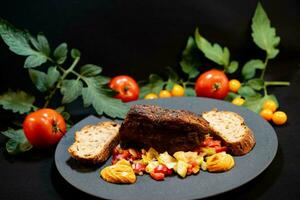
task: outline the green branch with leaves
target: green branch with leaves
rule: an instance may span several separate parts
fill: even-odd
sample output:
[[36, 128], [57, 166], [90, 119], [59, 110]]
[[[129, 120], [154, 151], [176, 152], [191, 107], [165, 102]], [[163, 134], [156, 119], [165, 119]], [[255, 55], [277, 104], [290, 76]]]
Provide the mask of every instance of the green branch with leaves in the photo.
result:
[[[270, 86], [287, 86], [291, 83], [284, 81], [265, 81], [265, 74], [269, 60], [275, 58], [278, 54], [280, 50], [276, 47], [279, 45], [280, 39], [276, 34], [275, 28], [272, 27], [269, 19], [260, 2], [258, 4], [252, 19], [252, 37], [255, 44], [261, 49], [265, 51], [266, 56], [263, 60], [259, 59], [251, 59], [242, 66], [241, 74], [244, 80], [240, 88], [237, 93], [230, 92], [225, 100], [232, 101], [234, 98], [241, 97], [245, 99], [244, 106], [255, 112], [259, 113], [265, 100], [269, 99], [279, 104], [275, 96], [268, 93], [267, 88]], [[228, 47], [223, 47], [216, 43], [212, 44], [199, 33], [199, 28], [196, 28], [194, 37], [190, 36], [188, 39], [187, 44], [182, 54], [182, 59], [180, 62], [181, 69], [187, 76], [187, 80], [183, 81], [181, 78], [174, 79], [170, 73], [168, 81], [164, 81], [161, 77], [155, 74], [150, 75], [148, 83], [142, 88], [142, 97], [148, 92], [158, 93], [161, 89], [166, 88], [167, 90], [169, 82], [176, 82], [183, 85], [187, 90], [192, 91], [193, 87], [186, 87], [186, 83], [193, 83], [196, 77], [200, 74], [201, 56], [203, 56], [213, 62], [222, 67], [225, 73], [230, 74], [237, 72], [239, 64], [236, 60], [231, 60], [230, 52]], [[189, 91], [187, 96], [193, 96], [196, 94]]]
[[[112, 96], [116, 93], [106, 86], [110, 78], [101, 75], [102, 69], [100, 66], [93, 64], [86, 64], [80, 67], [79, 73], [76, 69], [79, 63], [81, 54], [79, 50], [75, 49], [71, 49], [70, 53], [71, 59], [69, 57], [68, 45], [65, 43], [58, 45], [52, 53], [50, 46], [46, 37], [40, 33], [35, 37], [31, 35], [28, 31], [19, 30], [5, 20], [0, 19], [0, 35], [4, 42], [13, 53], [26, 57], [24, 67], [28, 69], [29, 75], [37, 90], [41, 92], [45, 95], [44, 104], [40, 106], [34, 105], [35, 101], [35, 97], [23, 91], [18, 91], [14, 92], [10, 90], [0, 96], [0, 104], [5, 109], [21, 115], [20, 118], [39, 107], [49, 107], [55, 95], [60, 92], [62, 96], [61, 105], [58, 110], [61, 111], [65, 118], [70, 115], [65, 111], [63, 106], [72, 102], [81, 96], [83, 100], [83, 107], [93, 106], [98, 115], [106, 115], [112, 118], [123, 118], [128, 110], [128, 106]], [[18, 139], [11, 137], [13, 130], [17, 136], [24, 134], [21, 129], [9, 129], [1, 133], [10, 138], [7, 144], [7, 148], [8, 152], [15, 152], [28, 150], [30, 148], [21, 148], [21, 146], [27, 144], [26, 138]], [[43, 70], [37, 70], [39, 66], [43, 66]], [[71, 60], [71, 63], [68, 67], [66, 63]]]

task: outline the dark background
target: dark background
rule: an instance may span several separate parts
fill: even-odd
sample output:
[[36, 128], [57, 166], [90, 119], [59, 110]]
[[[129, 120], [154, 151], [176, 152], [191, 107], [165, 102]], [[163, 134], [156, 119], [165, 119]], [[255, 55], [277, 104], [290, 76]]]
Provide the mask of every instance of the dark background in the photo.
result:
[[[0, 17], [4, 18], [19, 28], [28, 30], [34, 34], [42, 31], [47, 37], [52, 49], [62, 42], [67, 42], [70, 48], [78, 48], [82, 53], [81, 64], [88, 63], [94, 63], [104, 67], [104, 75], [111, 76], [122, 74], [128, 74], [139, 80], [146, 79], [150, 73], [157, 73], [162, 74], [164, 66], [171, 66], [175, 69], [179, 69], [179, 61], [188, 36], [192, 34], [198, 25], [201, 34], [210, 41], [229, 47], [232, 58], [238, 60], [242, 63], [252, 58], [264, 58], [263, 52], [252, 43], [250, 24], [257, 2], [252, 0], [233, 0], [229, 1], [213, 0], [175, 0], [171, 1], [155, 0], [148, 1], [132, 0], [84, 0], [21, 1], [11, 0], [0, 3]], [[299, 123], [300, 49], [300, 2], [296, 0], [263, 0], [262, 4], [278, 34], [281, 38], [280, 47], [280, 53], [277, 58], [269, 62], [266, 79], [271, 80], [289, 80], [293, 84], [289, 87], [269, 89], [272, 93], [276, 94], [281, 104], [281, 109], [288, 113], [289, 121], [287, 125], [275, 128], [279, 139], [279, 148], [276, 158], [269, 168], [257, 178], [244, 186], [231, 192], [215, 197], [215, 199], [230, 199], [234, 198], [245, 199], [296, 199], [300, 194], [298, 187], [300, 183], [299, 160], [300, 156], [299, 149]], [[81, 192], [74, 189], [60, 177], [53, 163], [53, 150], [40, 152], [34, 151], [27, 155], [13, 157], [6, 154], [4, 150], [5, 139], [0, 135], [0, 199], [68, 199], [74, 196], [81, 199], [90, 197]], [[26, 69], [23, 69], [24, 57], [13, 54], [4, 43], [0, 41], [0, 93], [13, 89], [21, 89], [36, 95], [40, 95], [31, 83]], [[81, 109], [81, 104], [77, 102], [71, 108], [74, 122], [86, 115]], [[0, 111], [1, 130], [7, 127], [12, 118], [9, 112]], [[212, 64], [203, 58], [203, 65], [199, 68], [203, 71]]]

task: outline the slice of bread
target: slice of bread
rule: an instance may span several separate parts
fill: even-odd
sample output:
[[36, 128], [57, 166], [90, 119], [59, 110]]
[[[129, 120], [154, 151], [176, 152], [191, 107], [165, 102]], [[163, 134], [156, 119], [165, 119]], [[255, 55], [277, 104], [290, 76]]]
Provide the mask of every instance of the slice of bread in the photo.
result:
[[68, 149], [68, 151], [71, 155], [75, 159], [83, 162], [96, 164], [103, 162], [108, 159], [110, 155], [112, 150], [119, 142], [119, 131], [120, 125], [112, 121], [108, 121], [104, 122], [101, 122], [97, 124], [93, 125], [88, 125], [83, 128], [75, 133], [75, 141]]
[[222, 140], [228, 148], [231, 154], [239, 156], [246, 154], [254, 147], [255, 143], [255, 138], [250, 128], [246, 126], [244, 120], [241, 116], [236, 113], [228, 111], [221, 111], [213, 110], [206, 112], [202, 113], [202, 117], [209, 122], [209, 125], [212, 132], [211, 134], [214, 135]]

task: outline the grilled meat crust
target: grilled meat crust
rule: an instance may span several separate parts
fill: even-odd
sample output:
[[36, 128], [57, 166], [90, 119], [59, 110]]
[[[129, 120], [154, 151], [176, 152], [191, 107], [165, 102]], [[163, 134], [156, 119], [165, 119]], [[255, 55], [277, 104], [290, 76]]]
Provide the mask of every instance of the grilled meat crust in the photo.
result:
[[207, 121], [201, 117], [189, 111], [168, 109], [153, 105], [133, 105], [131, 108], [121, 126], [120, 131], [120, 137], [122, 141], [132, 142], [142, 147], [147, 149], [151, 147], [155, 148], [157, 151], [162, 152], [167, 151], [172, 154], [177, 151], [187, 151], [191, 150], [200, 144], [203, 139], [205, 134], [207, 134], [209, 130], [209, 126]]

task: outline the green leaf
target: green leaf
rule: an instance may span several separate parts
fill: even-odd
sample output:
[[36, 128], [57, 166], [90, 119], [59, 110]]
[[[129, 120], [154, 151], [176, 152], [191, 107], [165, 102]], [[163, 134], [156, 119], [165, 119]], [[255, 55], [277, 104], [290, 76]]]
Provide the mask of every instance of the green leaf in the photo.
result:
[[[25, 61], [24, 67], [27, 68], [33, 68], [39, 66], [47, 61], [47, 58], [44, 53], [38, 52], [37, 50], [40, 50], [36, 47], [38, 47], [42, 46], [34, 39], [34, 41], [31, 36], [27, 33], [23, 31], [17, 29], [12, 25], [6, 21], [2, 19], [0, 19], [0, 35], [5, 43], [9, 46], [9, 49], [17, 55], [28, 56], [26, 60]], [[33, 45], [33, 46], [37, 48], [35, 51], [30, 44], [31, 41]], [[42, 41], [44, 40], [40, 38], [41, 42]]]
[[170, 79], [169, 78], [166, 84], [165, 89], [169, 91], [172, 90], [173, 86], [177, 83], [175, 82]]
[[275, 47], [279, 44], [280, 40], [280, 37], [276, 36], [276, 32], [275, 28], [272, 28], [269, 19], [260, 2], [259, 2], [255, 11], [255, 13], [252, 19], [252, 26], [251, 24], [252, 30], [252, 35], [253, 39], [257, 46], [266, 51], [267, 53], [267, 57], [270, 59], [274, 58], [279, 52], [279, 50]]
[[231, 61], [229, 65], [230, 66], [225, 66], [225, 72], [231, 74], [235, 72], [236, 72], [236, 71], [238, 68], [238, 62], [236, 61]]
[[99, 74], [102, 72], [102, 68], [96, 65], [92, 64], [87, 64], [83, 66], [82, 66], [80, 70], [80, 74], [83, 76], [89, 77], [98, 75]]
[[253, 111], [254, 112], [259, 113], [261, 111], [263, 104], [266, 100], [270, 100], [274, 101], [277, 105], [278, 106], [279, 106], [278, 102], [275, 96], [273, 95], [267, 95], [261, 98], [262, 97], [255, 97], [247, 98], [244, 104], [242, 105]]
[[9, 130], [3, 131], [1, 132], [2, 134], [11, 139], [19, 143], [23, 143], [27, 141], [27, 140], [23, 131], [23, 129], [15, 130], [11, 128], [7, 129]]
[[263, 89], [264, 85], [264, 81], [262, 79], [256, 78], [258, 79], [253, 79], [249, 80], [247, 84], [252, 88], [255, 90], [259, 90]]
[[249, 61], [243, 66], [242, 70], [242, 74], [245, 80], [250, 79], [254, 77], [255, 75], [256, 69], [263, 69], [265, 68], [265, 64], [261, 60], [257, 59], [253, 59]]
[[107, 85], [109, 82], [111, 78], [104, 76], [99, 75], [97, 76], [92, 77], [93, 79], [97, 81], [98, 84], [103, 85]]
[[186, 87], [185, 90], [185, 96], [193, 96], [191, 97], [196, 96], [195, 89], [190, 87]]
[[63, 95], [62, 103], [64, 104], [69, 103], [73, 101], [79, 97], [81, 95], [83, 86], [82, 82], [79, 80], [65, 80], [62, 82], [61, 91], [61, 92]]
[[59, 106], [61, 107], [57, 107], [55, 110], [60, 113], [62, 113], [65, 109], [65, 107], [63, 106]]
[[76, 58], [81, 56], [81, 52], [77, 49], [73, 48], [71, 51], [71, 56], [73, 59], [77, 59]]
[[29, 69], [29, 74], [31, 79], [39, 91], [44, 92], [46, 91], [54, 85], [59, 78], [60, 76], [60, 74], [56, 67], [49, 67], [48, 70], [47, 74], [41, 71], [36, 70], [32, 69]]
[[18, 147], [19, 143], [11, 139], [9, 139], [6, 143], [6, 149], [9, 154], [16, 154], [20, 151], [18, 151]]
[[198, 28], [197, 28], [195, 32], [195, 40], [198, 48], [203, 52], [206, 57], [207, 58], [216, 63], [223, 66], [227, 66], [229, 63], [229, 58], [230, 56], [229, 51], [227, 47], [222, 48], [219, 44], [213, 44], [213, 45], [200, 35]]
[[62, 112], [61, 114], [65, 120], [66, 121], [68, 121], [69, 120], [71, 116], [70, 113], [66, 112]]
[[47, 39], [44, 35], [40, 33], [40, 34], [37, 35], [37, 40], [39, 44], [39, 50], [45, 54], [45, 55], [49, 56], [50, 52], [50, 47]]
[[177, 73], [176, 73], [174, 69], [168, 66], [166, 68], [169, 79], [175, 82], [178, 81], [179, 77]]
[[43, 92], [47, 91], [46, 82], [46, 75], [47, 77], [46, 73], [36, 70], [32, 69], [29, 69], [29, 75], [32, 81], [35, 85], [38, 90], [42, 92]]
[[92, 105], [96, 111], [99, 115], [105, 114], [113, 118], [124, 118], [129, 109], [127, 105], [123, 103], [119, 100], [108, 96], [106, 91], [102, 89], [100, 84], [98, 84], [97, 80], [92, 80], [95, 78], [91, 77], [87, 79], [85, 79], [87, 86], [82, 89], [82, 93], [83, 101], [85, 107]]
[[21, 114], [27, 113], [29, 112], [34, 108], [33, 103], [35, 100], [34, 96], [32, 96], [22, 91], [12, 92], [13, 91], [9, 91], [0, 96], [0, 105], [2, 105], [4, 109], [8, 110], [12, 110], [13, 112], [17, 112]]
[[26, 58], [24, 66], [26, 68], [34, 68], [38, 66], [39, 66], [47, 61], [47, 57], [44, 56], [39, 54], [34, 54], [36, 55], [31, 55]]
[[56, 67], [52, 67], [48, 68], [48, 70], [46, 80], [47, 88], [49, 88], [53, 87], [56, 82], [57, 82], [60, 77], [60, 73], [57, 69]]
[[199, 51], [196, 44], [194, 39], [190, 36], [188, 39], [186, 46], [182, 54], [182, 59], [180, 62], [181, 68], [184, 73], [188, 74], [189, 78], [188, 76], [189, 79], [197, 77], [199, 74], [198, 68], [200, 65], [201, 64], [199, 56]]
[[4, 42], [8, 45], [10, 50], [16, 54], [26, 56], [30, 55], [35, 54], [35, 51], [32, 49], [24, 31], [19, 30], [6, 21], [2, 19], [0, 19], [0, 34]]
[[243, 86], [239, 88], [238, 93], [240, 95], [244, 97], [247, 97], [256, 96], [257, 94], [251, 87], [247, 86]]
[[54, 51], [54, 57], [55, 61], [59, 64], [63, 64], [65, 61], [67, 57], [68, 50], [67, 45], [66, 43], [63, 43], [59, 45]]
[[8, 130], [0, 132], [4, 135], [9, 138], [11, 138], [7, 141], [6, 145], [6, 149], [8, 153], [12, 154], [16, 154], [20, 152], [24, 152], [29, 150], [33, 147], [32, 146], [28, 141], [24, 134], [23, 129], [16, 130], [9, 128]]
[[65, 120], [66, 121], [68, 121], [70, 118], [71, 117], [69, 113], [65, 111], [65, 107], [63, 106], [61, 106], [55, 109], [55, 110], [61, 114]]
[[165, 84], [165, 83], [161, 77], [155, 74], [150, 74], [149, 79], [149, 83], [146, 84], [141, 86], [140, 88], [140, 92], [139, 96], [140, 98], [144, 98], [148, 93], [153, 93], [158, 94], [163, 88]]
[[225, 101], [229, 101], [230, 102], [234, 99], [240, 97], [240, 95], [232, 92], [228, 92], [227, 96], [225, 97]]
[[174, 69], [168, 66], [169, 67], [166, 67], [168, 78], [167, 85], [166, 83], [166, 88], [167, 90], [171, 90], [173, 88], [174, 84], [176, 84], [177, 83], [179, 78], [178, 74], [174, 71]]

